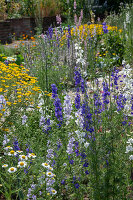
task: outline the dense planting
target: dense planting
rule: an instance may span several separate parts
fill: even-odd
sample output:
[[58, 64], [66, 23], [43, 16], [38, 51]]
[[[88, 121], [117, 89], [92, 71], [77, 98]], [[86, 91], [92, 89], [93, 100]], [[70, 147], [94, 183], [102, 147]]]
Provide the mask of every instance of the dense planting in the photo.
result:
[[[68, 26], [65, 28], [61, 26], [55, 29], [49, 28], [46, 34], [42, 34], [31, 39], [35, 42], [20, 43], [19, 54], [8, 57], [5, 53], [0, 55], [0, 166], [0, 198], [10, 200], [20, 199], [47, 200], [53, 199], [92, 200], [132, 199], [133, 173], [133, 107], [133, 89], [132, 64], [130, 56], [133, 52], [127, 50], [131, 46], [130, 42], [131, 38], [126, 31], [118, 28], [117, 25], [113, 26], [99, 22], [99, 24], [76, 24], [72, 27]], [[126, 58], [129, 53], [129, 59]]]

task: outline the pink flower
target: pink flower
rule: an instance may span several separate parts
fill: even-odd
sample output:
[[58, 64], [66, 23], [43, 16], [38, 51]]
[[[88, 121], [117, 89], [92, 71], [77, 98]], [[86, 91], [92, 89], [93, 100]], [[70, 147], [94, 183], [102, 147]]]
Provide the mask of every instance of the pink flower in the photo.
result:
[[74, 10], [76, 10], [76, 1], [74, 1]]

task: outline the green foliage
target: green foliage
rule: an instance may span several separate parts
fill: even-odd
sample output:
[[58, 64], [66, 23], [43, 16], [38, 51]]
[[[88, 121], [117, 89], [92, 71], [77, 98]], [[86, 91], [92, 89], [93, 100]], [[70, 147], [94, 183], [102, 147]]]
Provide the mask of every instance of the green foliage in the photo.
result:
[[1, 44], [0, 45], [0, 54], [3, 54], [7, 56], [11, 56], [17, 53], [18, 49], [17, 51], [15, 48], [10, 48], [5, 46]]
[[133, 62], [132, 58], [133, 56], [133, 36], [132, 38], [133, 34], [133, 5], [131, 2], [131, 4], [124, 6], [126, 7], [121, 6], [120, 10], [122, 11], [117, 15], [115, 13], [111, 13], [106, 19], [106, 22], [111, 25], [117, 25], [118, 28], [122, 29], [123, 40], [124, 44], [124, 50], [125, 48], [124, 55], [124, 59], [128, 60], [126, 61], [132, 64]]

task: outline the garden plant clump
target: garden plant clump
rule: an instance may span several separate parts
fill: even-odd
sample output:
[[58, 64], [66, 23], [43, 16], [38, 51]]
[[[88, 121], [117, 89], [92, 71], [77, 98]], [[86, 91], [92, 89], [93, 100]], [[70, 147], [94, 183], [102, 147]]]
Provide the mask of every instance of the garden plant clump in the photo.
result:
[[[60, 16], [56, 17], [59, 23], [59, 27], [53, 28], [50, 27], [45, 33], [31, 38], [32, 42], [21, 44], [18, 50], [17, 54], [6, 54], [6, 50], [0, 53], [0, 164], [0, 199], [7, 200], [37, 200], [49, 200], [53, 199], [66, 200], [113, 200], [128, 200], [133, 198], [133, 75], [133, 63], [131, 57], [132, 53], [132, 38], [128, 31], [123, 29], [123, 26], [119, 27], [115, 24], [111, 24], [113, 17], [107, 18], [108, 23], [99, 21], [97, 24], [82, 24], [83, 13], [81, 11], [79, 20], [75, 19], [75, 24], [71, 26], [62, 27]], [[132, 6], [121, 11], [124, 12], [128, 9], [131, 17]], [[128, 27], [128, 23], [125, 19], [125, 26]], [[75, 3], [73, 8], [76, 9]]]

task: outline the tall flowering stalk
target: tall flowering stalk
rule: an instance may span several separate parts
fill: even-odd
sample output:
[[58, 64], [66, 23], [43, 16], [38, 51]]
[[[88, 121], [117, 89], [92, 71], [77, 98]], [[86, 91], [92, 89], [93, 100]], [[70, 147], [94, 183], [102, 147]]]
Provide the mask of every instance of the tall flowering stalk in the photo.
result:
[[58, 98], [57, 89], [56, 85], [54, 84], [51, 85], [52, 89], [52, 97], [54, 100], [55, 111], [55, 115], [59, 123], [58, 126], [60, 127], [63, 121], [62, 108], [60, 99]]

